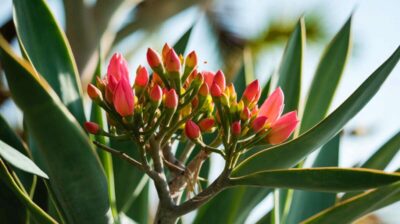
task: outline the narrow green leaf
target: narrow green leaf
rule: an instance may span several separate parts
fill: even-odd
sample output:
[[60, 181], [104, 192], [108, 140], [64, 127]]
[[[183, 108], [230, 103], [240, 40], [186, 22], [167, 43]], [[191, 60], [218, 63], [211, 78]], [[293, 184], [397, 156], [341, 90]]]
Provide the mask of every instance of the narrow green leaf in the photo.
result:
[[347, 61], [350, 55], [351, 45], [351, 17], [350, 17], [326, 48], [315, 73], [310, 89], [302, 118], [301, 127], [301, 133], [308, 130], [320, 121], [326, 116], [345, 67]]
[[278, 73], [279, 78], [278, 81], [278, 86], [280, 86], [285, 94], [285, 112], [289, 111], [298, 110], [301, 91], [302, 62], [303, 58], [303, 54], [305, 46], [305, 29], [304, 18], [301, 18], [290, 36], [284, 53]]
[[400, 198], [400, 181], [395, 183], [375, 190], [370, 192], [365, 193], [337, 204], [336, 206], [329, 208], [302, 222], [302, 224], [318, 224], [333, 223], [337, 223], [339, 216], [341, 223], [350, 223], [355, 220], [369, 213], [386, 206], [389, 204], [399, 200]]
[[69, 44], [62, 30], [55, 19], [49, 8], [44, 0], [32, 0], [28, 1], [22, 0], [13, 0], [14, 6], [14, 19], [18, 36], [23, 49], [36, 71], [42, 75], [52, 87], [59, 96], [61, 100], [80, 123], [81, 124], [85, 121], [85, 117], [82, 100], [82, 91], [80, 85], [80, 80]]
[[[287, 223], [297, 223], [335, 204], [336, 198], [336, 193], [316, 192], [295, 190], [293, 193], [293, 196], [291, 205], [287, 219]], [[314, 162], [312, 167], [337, 167], [339, 164], [339, 156], [340, 134], [338, 134], [326, 144], [322, 148], [320, 152]]]
[[400, 174], [394, 173], [386, 173], [381, 171], [369, 169], [357, 168], [348, 169], [346, 168], [331, 168], [314, 168], [296, 169], [274, 170], [260, 172], [237, 178], [232, 178], [231, 181], [232, 186], [238, 185], [241, 186], [256, 186], [274, 188], [282, 188], [299, 189], [326, 192], [342, 192], [364, 190], [390, 184], [400, 180]]
[[49, 179], [48, 178], [47, 174], [42, 171], [34, 162], [17, 150], [0, 140], [0, 157], [12, 165], [17, 168], [25, 171], [26, 172], [34, 174], [44, 178]]
[[399, 151], [400, 147], [400, 132], [398, 132], [374, 153], [361, 167], [366, 168], [377, 169], [381, 170], [385, 169]]
[[189, 42], [190, 36], [193, 29], [193, 26], [191, 26], [181, 37], [175, 44], [173, 47], [177, 54], [184, 54], [186, 50], [188, 42]]
[[400, 47], [398, 47], [394, 53], [351, 95], [348, 99], [326, 118], [312, 129], [293, 140], [283, 144], [266, 149], [254, 154], [240, 163], [233, 172], [234, 176], [244, 175], [255, 172], [270, 169], [274, 169], [287, 168], [295, 165], [307, 155], [328, 141], [340, 131], [344, 125], [364, 107], [379, 89], [397, 63], [400, 57]]
[[7, 43], [0, 36], [0, 57], [14, 101], [23, 111], [25, 120], [29, 130], [37, 145], [41, 158], [45, 164], [44, 168], [49, 177], [50, 188], [54, 193], [55, 199], [61, 208], [68, 223], [108, 223], [106, 214], [109, 207], [108, 203], [106, 178], [87, 136], [69, 111], [64, 106], [45, 80], [41, 79], [27, 63], [15, 55]]
[[23, 192], [18, 186], [18, 185], [15, 181], [12, 176], [7, 169], [6, 165], [5, 165], [1, 159], [0, 160], [0, 182], [1, 182], [7, 186], [14, 194], [22, 204], [23, 204], [29, 209], [30, 213], [33, 217], [37, 223], [50, 224], [58, 223], [55, 220], [46, 213], [30, 199], [28, 195]]

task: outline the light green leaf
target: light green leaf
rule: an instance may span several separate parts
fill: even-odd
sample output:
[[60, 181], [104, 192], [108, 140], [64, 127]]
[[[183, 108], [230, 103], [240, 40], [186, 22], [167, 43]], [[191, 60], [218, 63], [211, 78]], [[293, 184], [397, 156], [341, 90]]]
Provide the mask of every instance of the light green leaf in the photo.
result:
[[328, 141], [340, 131], [344, 125], [364, 107], [379, 89], [397, 63], [400, 57], [400, 47], [399, 47], [364, 83], [341, 105], [325, 119], [313, 128], [299, 137], [293, 140], [283, 144], [262, 150], [254, 154], [239, 164], [233, 172], [234, 177], [264, 170], [286, 168], [293, 166], [303, 159], [307, 155]]
[[26, 172], [34, 174], [44, 178], [49, 179], [48, 178], [47, 174], [42, 171], [34, 162], [24, 155], [17, 150], [0, 140], [0, 157], [15, 167], [25, 171]]
[[324, 118], [326, 115], [342, 75], [347, 61], [350, 55], [351, 45], [351, 16], [332, 40], [325, 50], [316, 71], [311, 85], [301, 123], [301, 133], [308, 130]]
[[50, 188], [54, 193], [55, 199], [62, 211], [67, 223], [107, 223], [106, 213], [109, 208], [108, 202], [106, 178], [87, 136], [69, 111], [64, 106], [45, 80], [38, 75], [27, 62], [17, 57], [6, 42], [0, 36], [0, 57], [14, 101], [23, 111], [26, 124], [38, 147], [38, 152], [46, 166], [42, 166], [49, 177]]
[[364, 190], [390, 184], [400, 180], [400, 174], [394, 173], [387, 173], [377, 170], [358, 168], [349, 169], [343, 168], [331, 168], [313, 168], [295, 169], [273, 170], [260, 172], [237, 178], [232, 178], [230, 182], [232, 186], [256, 186], [274, 188], [289, 188], [325, 192], [342, 192]]
[[296, 110], [298, 110], [301, 90], [302, 63], [306, 37], [305, 30], [304, 18], [301, 18], [296, 26], [294, 30], [289, 38], [278, 73], [279, 78], [278, 82], [278, 86], [280, 86], [285, 94], [285, 112]]
[[52, 87], [66, 106], [79, 122], [81, 125], [85, 120], [82, 99], [82, 91], [80, 85], [80, 80], [69, 44], [62, 30], [55, 19], [49, 8], [44, 0], [13, 0], [14, 6], [14, 19], [18, 36], [23, 49], [36, 71], [41, 74]]
[[350, 223], [355, 220], [369, 213], [386, 206], [400, 199], [400, 182], [396, 182], [396, 183], [368, 192], [339, 203], [333, 207], [327, 209], [306, 220], [300, 223], [305, 224], [318, 224], [333, 223], [337, 223], [339, 216], [341, 223]]

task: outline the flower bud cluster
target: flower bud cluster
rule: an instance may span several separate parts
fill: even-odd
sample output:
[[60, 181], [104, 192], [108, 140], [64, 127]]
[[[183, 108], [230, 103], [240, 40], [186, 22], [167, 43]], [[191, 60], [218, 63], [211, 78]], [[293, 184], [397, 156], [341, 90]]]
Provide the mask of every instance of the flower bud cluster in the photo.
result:
[[[137, 141], [145, 144], [148, 139], [155, 136], [159, 136], [164, 143], [171, 143], [172, 139], [179, 139], [186, 138], [206, 149], [216, 152], [220, 151], [227, 159], [230, 154], [248, 149], [256, 145], [265, 144], [279, 144], [288, 139], [295, 129], [298, 123], [297, 113], [293, 111], [282, 115], [284, 104], [284, 96], [282, 91], [279, 87], [258, 107], [261, 90], [258, 79], [248, 85], [239, 99], [232, 83], [227, 84], [225, 74], [221, 71], [214, 72], [208, 71], [198, 71], [197, 66], [198, 60], [195, 51], [191, 52], [185, 57], [176, 53], [174, 49], [165, 44], [161, 54], [150, 48], [147, 52], [147, 60], [152, 72], [148, 71], [145, 66], [140, 65], [136, 70], [135, 80], [131, 85], [127, 62], [121, 54], [114, 54], [108, 66], [107, 75], [102, 79], [98, 79], [96, 85], [89, 84], [87, 91], [90, 98], [107, 112], [108, 123], [115, 132], [111, 135], [133, 135]], [[217, 149], [204, 143], [201, 136], [206, 133], [214, 133], [215, 141], [224, 145], [224, 150]], [[90, 122], [85, 125], [90, 134], [108, 134], [99, 128], [96, 124]]]

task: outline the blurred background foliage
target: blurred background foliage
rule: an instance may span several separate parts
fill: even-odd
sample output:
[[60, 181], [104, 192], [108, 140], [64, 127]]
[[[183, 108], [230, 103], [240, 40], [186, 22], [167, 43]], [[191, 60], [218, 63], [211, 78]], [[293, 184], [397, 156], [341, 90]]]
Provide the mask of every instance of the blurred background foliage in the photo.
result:
[[[185, 33], [188, 43], [187, 49], [197, 50], [201, 63], [200, 68], [212, 70], [222, 68], [230, 81], [235, 80], [238, 75], [247, 83], [258, 77], [264, 85], [276, 72], [286, 42], [301, 15], [305, 17], [307, 44], [305, 56], [303, 85], [308, 89], [317, 60], [328, 42], [352, 12], [354, 12], [354, 44], [349, 65], [345, 71], [344, 76], [333, 105], [332, 110], [366, 78], [363, 74], [368, 74], [384, 60], [397, 45], [400, 38], [400, 17], [395, 10], [400, 8], [398, 1], [360, 1], [355, 0], [344, 3], [324, 3], [317, 1], [309, 1], [302, 3], [292, 1], [188, 0], [176, 0], [172, 1], [153, 0], [49, 0], [48, 2], [65, 31], [73, 52], [84, 87], [92, 79], [99, 56], [106, 59], [117, 50], [126, 56], [133, 71], [139, 63], [144, 63], [144, 52], [149, 46], [159, 50], [166, 41], [173, 46]], [[400, 106], [394, 103], [400, 93], [400, 71], [397, 67], [381, 92], [355, 119], [346, 126], [341, 144], [340, 165], [349, 167], [364, 160], [389, 136], [397, 131], [400, 123], [397, 117], [400, 112]], [[10, 95], [4, 77], [0, 78], [0, 112], [18, 130], [22, 130], [22, 120], [16, 108], [9, 99]], [[12, 19], [12, 8], [10, 0], [0, 0], [0, 33], [17, 48], [16, 32]], [[394, 211], [400, 207], [398, 203], [378, 213], [388, 223], [400, 218]], [[271, 205], [271, 198], [267, 198], [258, 205], [253, 213], [253, 220], [260, 218]], [[398, 156], [387, 169], [396, 170], [400, 164]], [[369, 217], [365, 223], [380, 223], [379, 218]]]

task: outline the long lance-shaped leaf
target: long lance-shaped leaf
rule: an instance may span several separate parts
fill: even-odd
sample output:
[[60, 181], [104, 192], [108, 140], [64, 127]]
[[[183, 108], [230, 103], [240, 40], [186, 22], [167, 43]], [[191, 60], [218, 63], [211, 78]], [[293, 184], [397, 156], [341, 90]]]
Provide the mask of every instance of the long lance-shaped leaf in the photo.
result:
[[326, 115], [344, 70], [347, 60], [350, 56], [351, 44], [351, 17], [350, 17], [326, 48], [315, 73], [308, 96], [301, 123], [301, 133], [308, 130], [324, 118]]
[[336, 223], [340, 220], [340, 223], [350, 223], [355, 220], [369, 213], [386, 206], [400, 199], [400, 182], [396, 182], [396, 183], [368, 192], [342, 202], [333, 207], [327, 209], [306, 220], [300, 223], [305, 224], [317, 224], [332, 223]]
[[[336, 193], [316, 192], [295, 190], [293, 193], [293, 196], [291, 205], [287, 219], [287, 223], [298, 223], [303, 220], [335, 204], [336, 198]], [[339, 164], [339, 155], [340, 137], [340, 133], [337, 135], [321, 148], [321, 152], [319, 153], [312, 166], [313, 167], [337, 167]]]
[[[365, 163], [361, 165], [362, 168], [366, 168], [384, 170], [387, 166], [392, 160], [399, 151], [400, 147], [400, 132], [398, 132], [376, 151]], [[344, 200], [355, 196], [363, 192], [350, 192], [342, 196], [341, 200]]]
[[37, 175], [44, 178], [48, 179], [48, 178], [47, 174], [42, 171], [34, 162], [17, 150], [0, 140], [0, 157], [15, 167], [29, 173]]
[[[18, 184], [17, 184], [8, 170], [6, 166], [0, 158], [0, 183], [4, 184], [8, 187], [7, 188], [11, 190], [21, 203], [28, 208], [34, 219], [37, 223], [50, 224], [58, 223], [55, 220], [46, 213], [37, 205], [30, 199], [28, 195], [19, 188]], [[4, 190], [3, 188], [2, 191]]]
[[81, 124], [85, 121], [85, 117], [82, 100], [82, 91], [80, 85], [80, 80], [69, 44], [62, 30], [55, 19], [49, 8], [44, 0], [32, 0], [28, 1], [22, 0], [13, 0], [14, 6], [14, 19], [18, 36], [23, 49], [27, 57], [37, 72], [43, 76], [52, 87], [66, 106], [79, 122]]
[[351, 95], [348, 99], [326, 118], [313, 128], [296, 139], [274, 147], [266, 149], [254, 154], [242, 162], [238, 166], [233, 172], [234, 176], [244, 175], [255, 172], [270, 169], [274, 169], [287, 168], [293, 166], [310, 153], [328, 141], [340, 131], [344, 125], [364, 107], [379, 89], [397, 63], [400, 57], [400, 47], [398, 47], [394, 53]]
[[285, 111], [298, 110], [301, 91], [302, 62], [303, 58], [303, 54], [305, 46], [305, 29], [304, 18], [301, 18], [294, 30], [289, 38], [278, 73], [279, 78], [278, 81], [278, 86], [280, 86], [285, 94], [286, 98], [285, 105]]
[[327, 167], [329, 168], [314, 168], [274, 170], [260, 172], [237, 178], [232, 178], [230, 181], [231, 185], [248, 186], [256, 186], [274, 188], [281, 188], [298, 189], [325, 192], [343, 192], [363, 190], [384, 186], [400, 180], [400, 174], [394, 173], [387, 173], [377, 170], [358, 168], [353, 168], [351, 169]]
[[67, 222], [72, 223], [107, 223], [106, 213], [109, 208], [108, 202], [106, 178], [87, 136], [72, 115], [61, 102], [57, 96], [45, 81], [32, 69], [27, 62], [17, 57], [2, 37], [0, 37], [0, 57], [13, 98], [24, 113], [26, 123], [37, 145], [46, 168], [46, 172], [50, 178], [49, 182], [51, 188]]

